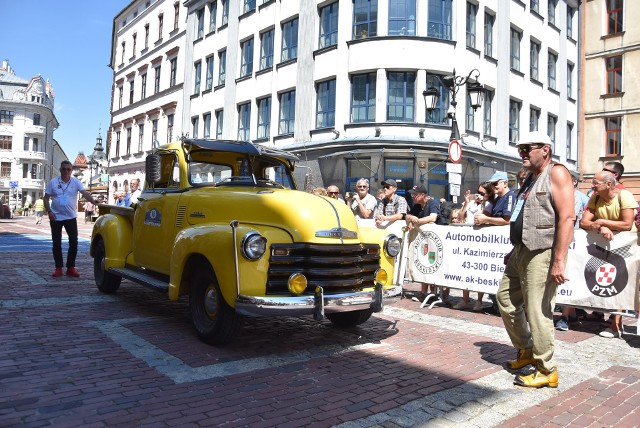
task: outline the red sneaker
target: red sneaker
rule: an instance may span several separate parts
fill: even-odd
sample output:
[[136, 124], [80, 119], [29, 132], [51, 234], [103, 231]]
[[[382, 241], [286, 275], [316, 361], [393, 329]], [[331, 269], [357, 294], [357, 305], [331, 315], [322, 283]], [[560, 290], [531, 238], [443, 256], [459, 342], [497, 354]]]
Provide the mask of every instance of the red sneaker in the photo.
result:
[[54, 272], [52, 274], [53, 277], [58, 277], [63, 276], [63, 269], [61, 268], [56, 268]]
[[66, 274], [68, 276], [75, 277], [79, 277], [80, 275], [79, 271], [74, 267], [72, 267], [67, 269]]

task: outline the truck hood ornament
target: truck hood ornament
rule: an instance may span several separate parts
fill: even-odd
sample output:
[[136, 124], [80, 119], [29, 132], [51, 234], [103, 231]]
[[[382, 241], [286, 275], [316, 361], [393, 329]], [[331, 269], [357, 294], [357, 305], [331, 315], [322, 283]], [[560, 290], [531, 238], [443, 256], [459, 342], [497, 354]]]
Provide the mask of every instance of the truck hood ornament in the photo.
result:
[[315, 234], [316, 237], [321, 237], [341, 239], [357, 239], [357, 232], [351, 231], [345, 228], [332, 228], [334, 229], [316, 231]]

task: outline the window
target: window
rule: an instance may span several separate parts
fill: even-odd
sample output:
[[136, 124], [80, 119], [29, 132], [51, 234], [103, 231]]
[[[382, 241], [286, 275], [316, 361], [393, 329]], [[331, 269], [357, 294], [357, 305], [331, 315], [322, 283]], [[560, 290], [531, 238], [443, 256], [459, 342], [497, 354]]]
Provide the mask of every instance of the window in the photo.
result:
[[570, 6], [567, 6], [567, 17], [566, 28], [567, 36], [568, 38], [573, 39], [573, 18], [575, 13], [575, 9]]
[[495, 16], [487, 13], [485, 13], [484, 30], [484, 55], [488, 57], [493, 57], [493, 29], [495, 18]]
[[607, 94], [614, 94], [622, 92], [622, 55], [618, 55], [620, 56], [609, 57], [605, 59], [607, 79]]
[[156, 145], [158, 129], [158, 119], [153, 119], [152, 122], [152, 145], [150, 146], [155, 147]]
[[127, 135], [126, 136], [126, 155], [130, 155], [131, 153], [131, 148], [132, 132], [131, 128], [126, 128]]
[[571, 99], [573, 99], [573, 75], [574, 65], [568, 62], [567, 67], [567, 97]]
[[121, 44], [122, 51], [121, 54], [121, 64], [123, 64], [125, 59], [126, 42], [123, 41]]
[[377, 36], [377, 12], [378, 0], [353, 0], [353, 22], [352, 26], [353, 32], [353, 39], [360, 39]]
[[442, 84], [442, 77], [434, 74], [427, 74], [426, 81], [426, 87], [428, 88], [433, 87], [437, 89], [440, 95], [438, 98], [436, 108], [426, 112], [426, 123], [445, 124], [448, 122], [447, 111], [449, 107], [449, 90]]
[[0, 110], [0, 124], [11, 125], [13, 124], [15, 111], [4, 110]]
[[115, 156], [118, 157], [120, 156], [121, 135], [121, 131], [117, 131], [116, 134], [116, 141], [115, 152]]
[[514, 145], [519, 139], [519, 132], [520, 122], [519, 124], [521, 106], [521, 102], [513, 100], [510, 100], [509, 111], [509, 142]]
[[10, 135], [0, 135], [0, 149], [3, 150], [12, 150], [12, 136]]
[[213, 86], [213, 82], [214, 62], [214, 58], [212, 54], [211, 56], [207, 57], [206, 60], [207, 65], [206, 72], [206, 77], [205, 90], [211, 90]]
[[134, 102], [134, 82], [132, 79], [129, 83], [129, 105], [133, 104]]
[[124, 87], [120, 86], [118, 88], [118, 108], [122, 108], [123, 96], [123, 88]]
[[245, 103], [238, 106], [238, 111], [239, 115], [238, 120], [238, 140], [243, 141], [250, 141], [250, 122], [251, 108], [250, 103]]
[[202, 8], [196, 11], [196, 40], [204, 37], [204, 12], [205, 12], [204, 8]]
[[191, 118], [191, 127], [192, 137], [194, 138], [198, 138], [198, 131], [199, 123], [199, 119], [197, 116]]
[[475, 129], [475, 112], [471, 104], [471, 99], [469, 93], [467, 92], [466, 102], [465, 123], [465, 129], [469, 131], [474, 131]]
[[222, 12], [222, 23], [221, 25], [223, 26], [228, 24], [229, 10], [229, 0], [221, 0]]
[[174, 114], [170, 114], [168, 115], [167, 116], [167, 143], [170, 143], [173, 139], [174, 119]]
[[157, 94], [160, 90], [160, 88], [161, 66], [159, 65], [155, 67], [154, 86], [154, 94]]
[[607, 8], [607, 18], [608, 25], [607, 30], [607, 34], [615, 34], [623, 31], [623, 0], [606, 0]]
[[170, 60], [170, 81], [169, 86], [172, 87], [176, 85], [177, 71], [177, 58], [174, 58]]
[[38, 138], [33, 138], [32, 145], [32, 150], [35, 152], [39, 151], [38, 142]]
[[471, 3], [467, 2], [466, 19], [466, 46], [472, 48], [476, 48], [476, 19], [478, 7], [476, 4]]
[[145, 28], [145, 34], [144, 45], [144, 49], [146, 49], [148, 48], [149, 34], [149, 24], [146, 24], [144, 28]]
[[605, 119], [606, 139], [606, 151], [605, 156], [621, 156], [621, 129], [622, 117], [610, 117]]
[[351, 79], [351, 122], [374, 122], [376, 114], [376, 73], [369, 73], [367, 74], [353, 75]]
[[320, 9], [319, 38], [319, 48], [323, 48], [337, 44], [338, 30], [338, 2], [333, 3]]
[[552, 142], [552, 148], [555, 152], [556, 133], [557, 117], [553, 115], [549, 114], [547, 116], [547, 133]]
[[279, 129], [278, 128], [279, 135], [293, 134], [295, 122], [295, 91], [291, 91], [285, 92], [279, 95], [280, 106]]
[[281, 61], [283, 62], [297, 58], [298, 29], [298, 20], [297, 18], [282, 24], [282, 42]]
[[224, 85], [226, 80], [226, 50], [223, 50], [219, 52], [219, 68], [218, 85]]
[[173, 29], [176, 30], [178, 29], [179, 25], [179, 4], [180, 3], [176, 2], [174, 4], [174, 24]]
[[573, 159], [572, 152], [572, 139], [573, 127], [574, 125], [568, 121], [567, 125], [566, 138], [566, 159]]
[[556, 12], [557, 0], [548, 0], [548, 23], [555, 26], [556, 24]]
[[5, 178], [11, 178], [11, 162], [2, 162], [0, 168], [0, 177]]
[[416, 0], [389, 0], [389, 12], [388, 33], [390, 36], [405, 35], [416, 35]]
[[246, 13], [255, 10], [256, 5], [255, 4], [255, 0], [243, 0], [243, 6], [242, 13]]
[[556, 90], [556, 73], [557, 59], [557, 55], [549, 51], [548, 58], [548, 85], [549, 89]]
[[539, 14], [539, 0], [531, 0], [530, 3], [530, 9], [531, 11]]
[[163, 16], [161, 13], [158, 17], [158, 39], [159, 41], [162, 40], [163, 28]]
[[193, 94], [199, 94], [200, 90], [201, 80], [201, 62], [199, 61], [194, 64], [194, 85]]
[[258, 116], [257, 139], [264, 139], [269, 138], [270, 134], [270, 127], [271, 105], [271, 97], [268, 97], [257, 100], [258, 108]]
[[452, 0], [429, 0], [428, 9], [428, 36], [440, 39], [451, 40], [452, 8]]
[[211, 3], [209, 3], [209, 30], [208, 28], [209, 33], [214, 33], [216, 28], [215, 26], [215, 22], [217, 11], [217, 3], [218, 2], [214, 1]]
[[25, 138], [24, 136], [24, 143], [23, 150], [25, 151], [29, 151], [30, 147], [30, 139], [27, 135]]
[[539, 129], [539, 121], [541, 113], [541, 111], [531, 105], [530, 110], [529, 120], [530, 124], [529, 129], [531, 131], [538, 131]]
[[511, 27], [511, 34], [510, 57], [510, 65], [511, 69], [515, 70], [520, 71], [520, 42], [522, 35], [522, 33], [515, 29]]
[[219, 110], [217, 111], [216, 112], [216, 138], [218, 139], [222, 138], [222, 127], [224, 119], [224, 112], [223, 110]]
[[411, 72], [388, 72], [388, 89], [387, 112], [387, 120], [392, 121], [399, 121], [410, 122], [414, 121], [415, 89], [415, 73]]
[[530, 48], [530, 77], [532, 80], [539, 81], [539, 55], [541, 47], [540, 44], [532, 40], [531, 39]]
[[29, 170], [29, 165], [28, 163], [24, 163], [22, 164], [23, 168], [23, 171], [22, 178], [28, 178]]
[[143, 151], [144, 133], [144, 123], [138, 125], [139, 131], [138, 151], [138, 152], [142, 152]]
[[489, 136], [492, 135], [492, 105], [494, 96], [494, 92], [485, 88], [485, 99], [483, 105], [483, 113], [484, 118], [483, 123], [484, 121], [483, 131], [485, 136]]
[[316, 128], [326, 128], [335, 126], [336, 81], [337, 80], [334, 79], [318, 83], [317, 88]]
[[253, 72], [253, 37], [241, 43], [241, 62], [240, 77], [251, 75]]
[[41, 115], [37, 113], [34, 113], [33, 118], [33, 125], [35, 126], [39, 126], [41, 121]]
[[137, 43], [137, 33], [134, 33], [132, 37], [132, 42], [133, 40], [132, 47], [132, 57], [135, 57], [136, 53]]
[[145, 73], [141, 75], [141, 99], [145, 99], [146, 98], [147, 74]]
[[273, 64], [274, 37], [274, 31], [275, 30], [271, 29], [260, 34], [261, 45], [260, 58], [260, 70], [272, 68]]

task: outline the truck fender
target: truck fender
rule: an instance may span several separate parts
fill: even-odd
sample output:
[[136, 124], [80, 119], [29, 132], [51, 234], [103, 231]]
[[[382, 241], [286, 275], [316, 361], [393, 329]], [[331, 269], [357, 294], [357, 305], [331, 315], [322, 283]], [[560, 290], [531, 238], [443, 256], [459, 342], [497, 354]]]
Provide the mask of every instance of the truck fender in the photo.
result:
[[95, 243], [98, 239], [102, 239], [105, 243], [106, 258], [105, 259], [105, 269], [117, 267], [124, 267], [127, 257], [132, 253], [132, 225], [130, 219], [120, 215], [110, 214], [106, 214], [100, 216], [96, 221], [93, 228], [90, 251], [90, 254], [93, 258], [95, 249]]

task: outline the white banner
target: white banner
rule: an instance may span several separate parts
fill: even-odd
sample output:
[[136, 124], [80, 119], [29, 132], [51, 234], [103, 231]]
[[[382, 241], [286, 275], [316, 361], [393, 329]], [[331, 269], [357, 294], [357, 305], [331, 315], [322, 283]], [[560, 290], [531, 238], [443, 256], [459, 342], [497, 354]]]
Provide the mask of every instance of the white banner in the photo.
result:
[[[497, 226], [477, 227], [461, 225], [447, 226], [428, 224], [408, 233], [408, 275], [411, 280], [454, 288], [496, 294], [504, 271], [504, 255], [512, 249], [509, 237], [509, 226]], [[639, 309], [639, 281], [638, 274], [640, 259], [637, 232], [619, 232], [611, 242], [603, 239], [601, 235], [579, 229], [574, 234], [575, 240], [570, 246], [567, 267], [569, 281], [558, 288], [557, 303], [614, 310], [619, 309]]]

